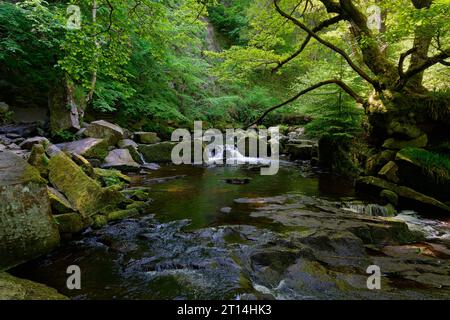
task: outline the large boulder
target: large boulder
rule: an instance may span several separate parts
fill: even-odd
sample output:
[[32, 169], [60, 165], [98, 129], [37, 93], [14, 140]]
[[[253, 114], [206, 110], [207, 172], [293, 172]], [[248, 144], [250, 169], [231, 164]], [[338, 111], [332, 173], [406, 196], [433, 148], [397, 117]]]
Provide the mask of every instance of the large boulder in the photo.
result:
[[116, 149], [111, 151], [105, 159], [105, 163], [101, 166], [104, 168], [111, 169], [116, 169], [121, 171], [130, 172], [138, 172], [140, 169], [140, 165], [136, 162], [135, 162], [130, 153], [128, 149]]
[[398, 170], [398, 166], [397, 165], [394, 161], [390, 161], [379, 171], [378, 175], [383, 178], [387, 179], [389, 181], [394, 183], [398, 183], [399, 181], [399, 179], [397, 175]]
[[29, 280], [21, 279], [4, 272], [0, 272], [0, 300], [29, 300], [69, 300], [66, 296], [58, 293], [57, 290], [48, 287], [42, 284], [37, 283]]
[[107, 156], [108, 152], [108, 148], [109, 146], [107, 141], [102, 139], [91, 138], [87, 138], [78, 141], [63, 143], [56, 145], [60, 150], [65, 151], [72, 154], [77, 154], [82, 156], [86, 158], [91, 158], [103, 160]]
[[151, 163], [168, 163], [172, 161], [171, 155], [173, 148], [178, 144], [173, 142], [163, 142], [159, 143], [150, 145], [139, 145], [139, 151], [143, 156], [145, 161]]
[[0, 270], [4, 270], [47, 253], [59, 245], [60, 239], [57, 227], [53, 220], [45, 181], [40, 176], [38, 171], [18, 156], [10, 152], [0, 152]]
[[161, 142], [161, 140], [157, 135], [157, 133], [151, 132], [136, 132], [133, 137], [136, 142], [142, 144], [153, 144]]
[[94, 215], [101, 209], [108, 205], [113, 206], [119, 204], [124, 198], [120, 192], [113, 190], [101, 187], [96, 181], [91, 178], [64, 153], [60, 152], [52, 157], [49, 164], [49, 181], [59, 190], [64, 194], [76, 210], [80, 212], [84, 217], [88, 217]]
[[359, 191], [368, 192], [378, 196], [382, 190], [388, 190], [396, 193], [399, 197], [399, 205], [402, 207], [406, 207], [411, 206], [418, 209], [424, 213], [439, 213], [450, 214], [450, 207], [436, 199], [418, 192], [410, 188], [403, 186], [399, 186], [393, 183], [387, 181], [380, 178], [368, 176], [359, 178], [356, 182], [356, 186]]
[[428, 142], [428, 138], [426, 134], [424, 134], [414, 139], [408, 140], [402, 140], [394, 138], [390, 138], [385, 141], [383, 145], [384, 148], [394, 150], [399, 150], [405, 148], [411, 147], [416, 148], [423, 148], [427, 146]]
[[101, 139], [106, 140], [109, 145], [113, 146], [117, 144], [122, 138], [123, 140], [124, 133], [122, 128], [116, 125], [103, 120], [99, 120], [91, 123], [84, 132], [84, 135], [88, 137]]
[[86, 223], [85, 223], [83, 218], [80, 214], [74, 212], [55, 216], [54, 218], [58, 226], [60, 234], [75, 234], [80, 232], [86, 227]]

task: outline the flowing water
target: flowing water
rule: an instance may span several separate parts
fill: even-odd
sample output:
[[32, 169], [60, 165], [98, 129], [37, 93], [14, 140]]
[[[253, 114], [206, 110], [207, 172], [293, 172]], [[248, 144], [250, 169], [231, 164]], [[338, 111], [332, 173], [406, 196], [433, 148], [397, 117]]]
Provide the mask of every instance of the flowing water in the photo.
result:
[[[327, 280], [331, 273], [311, 277], [324, 268], [316, 264], [313, 258], [303, 259], [291, 258], [291, 242], [283, 240], [290, 229], [260, 214], [253, 213], [268, 205], [270, 210], [303, 208], [304, 204], [292, 203], [287, 204], [286, 199], [292, 196], [304, 197], [307, 201], [337, 207], [341, 206], [345, 211], [367, 214], [384, 214], [379, 205], [366, 206], [361, 204], [350, 183], [341, 178], [314, 171], [307, 163], [292, 163], [282, 160], [280, 170], [276, 176], [261, 176], [259, 165], [225, 166], [185, 166], [163, 165], [157, 170], [134, 176], [132, 185], [149, 187], [154, 201], [150, 211], [141, 217], [114, 223], [98, 231], [88, 230], [81, 236], [50, 255], [15, 270], [14, 274], [44, 283], [75, 299], [221, 299], [270, 298], [285, 299], [346, 298], [379, 298], [353, 284], [366, 278], [361, 274], [341, 273], [340, 267], [333, 272], [335, 279]], [[429, 235], [448, 232], [448, 221], [430, 220], [426, 223], [409, 211], [400, 216], [419, 229], [431, 228]], [[82, 290], [69, 291], [66, 287], [66, 270], [69, 265], [79, 265], [82, 271]], [[428, 297], [421, 290], [408, 288], [402, 298]], [[338, 277], [345, 277], [346, 281], [359, 289], [343, 290]], [[230, 184], [229, 181], [244, 181], [244, 184]], [[358, 267], [347, 261], [353, 271]], [[303, 245], [298, 244], [300, 252], [305, 252]], [[295, 232], [307, 232], [299, 226]]]

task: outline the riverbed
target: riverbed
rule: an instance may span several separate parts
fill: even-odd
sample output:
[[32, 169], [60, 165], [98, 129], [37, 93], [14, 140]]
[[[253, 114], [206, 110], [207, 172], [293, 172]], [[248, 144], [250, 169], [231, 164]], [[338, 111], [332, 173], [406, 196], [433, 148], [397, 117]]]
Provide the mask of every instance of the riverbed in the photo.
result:
[[[409, 237], [397, 237], [404, 229], [390, 217], [370, 217], [371, 210], [364, 212], [369, 200], [357, 195], [349, 181], [314, 169], [307, 163], [294, 163], [283, 161], [278, 174], [274, 176], [261, 176], [259, 166], [183, 166], [163, 165], [159, 169], [132, 176], [132, 187], [145, 186], [150, 188], [153, 201], [151, 208], [145, 215], [115, 223], [97, 231], [89, 230], [51, 254], [14, 270], [13, 274], [49, 285], [73, 299], [375, 299], [386, 298], [413, 299], [430, 298], [445, 299], [449, 297], [450, 283], [449, 219], [444, 217], [427, 219], [411, 211], [401, 211], [397, 218], [408, 222], [414, 230], [426, 233], [426, 238], [419, 241]], [[381, 290], [368, 290], [366, 267], [379, 264], [383, 275]], [[81, 267], [82, 290], [68, 290], [66, 269], [72, 264]]]

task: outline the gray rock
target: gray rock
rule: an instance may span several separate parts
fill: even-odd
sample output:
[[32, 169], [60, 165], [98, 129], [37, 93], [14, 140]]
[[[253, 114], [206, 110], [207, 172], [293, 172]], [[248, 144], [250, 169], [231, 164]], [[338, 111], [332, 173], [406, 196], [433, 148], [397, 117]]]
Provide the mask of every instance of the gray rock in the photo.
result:
[[45, 145], [49, 143], [48, 139], [44, 137], [32, 137], [34, 138], [29, 138], [25, 140], [19, 145], [22, 149], [31, 150], [34, 145], [37, 144], [41, 144]]
[[119, 141], [118, 146], [120, 149], [127, 149], [130, 153], [133, 159], [133, 160], [142, 165], [144, 161], [142, 160], [142, 156], [139, 154], [138, 149], [138, 144], [136, 143], [132, 140], [128, 139], [124, 139], [124, 140]]
[[78, 154], [87, 158], [92, 158], [101, 160], [105, 158], [108, 152], [108, 142], [102, 139], [91, 138], [87, 138], [81, 140], [67, 143], [57, 144], [56, 146], [63, 151], [67, 152], [71, 154]]
[[140, 165], [134, 161], [128, 149], [116, 149], [111, 151], [105, 159], [105, 163], [101, 167], [111, 169], [116, 169], [122, 171], [140, 171]]
[[60, 238], [57, 227], [52, 218], [49, 198], [47, 194], [46, 182], [40, 176], [38, 171], [18, 156], [10, 152], [6, 151], [0, 153], [0, 244], [0, 270], [7, 269], [47, 253], [59, 245]]
[[91, 123], [86, 129], [84, 135], [88, 137], [102, 139], [106, 140], [109, 145], [112, 146], [116, 145], [122, 138], [123, 140], [124, 133], [122, 128], [116, 125], [103, 120], [99, 120]]

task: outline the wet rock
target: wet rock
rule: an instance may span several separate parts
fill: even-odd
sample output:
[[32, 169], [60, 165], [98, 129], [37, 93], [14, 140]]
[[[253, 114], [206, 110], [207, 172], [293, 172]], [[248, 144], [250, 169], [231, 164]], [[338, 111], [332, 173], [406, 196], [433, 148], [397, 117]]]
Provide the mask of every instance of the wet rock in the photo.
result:
[[135, 132], [133, 136], [134, 141], [135, 141], [140, 144], [155, 144], [161, 142], [161, 140], [157, 135], [157, 133], [149, 132]]
[[0, 272], [0, 300], [53, 300], [69, 300], [66, 296], [59, 294], [56, 290], [35, 282], [18, 278], [10, 275], [4, 272]]
[[85, 217], [91, 216], [99, 210], [107, 205], [116, 205], [124, 199], [120, 192], [113, 190], [103, 188], [94, 180], [85, 174], [82, 169], [78, 166], [64, 153], [61, 152], [50, 159], [49, 168], [49, 179], [52, 184], [65, 195], [77, 211], [79, 211]]
[[388, 203], [392, 204], [393, 206], [397, 206], [398, 204], [398, 196], [395, 192], [388, 190], [382, 190], [380, 194], [380, 197]]
[[121, 171], [130, 172], [138, 172], [140, 169], [140, 165], [134, 161], [128, 149], [116, 149], [111, 151], [105, 159], [105, 163], [101, 166], [104, 168], [111, 169], [116, 169]]
[[224, 214], [228, 214], [232, 212], [232, 208], [230, 207], [223, 207], [225, 208], [221, 208], [220, 212]]
[[0, 145], [0, 152], [2, 152], [6, 150], [7, 149], [5, 145], [1, 144]]
[[95, 121], [90, 124], [86, 129], [84, 135], [91, 138], [103, 139], [103, 140], [107, 141], [108, 145], [113, 146], [117, 144], [122, 138], [123, 140], [124, 133], [122, 128], [116, 125], [103, 120], [98, 120], [100, 121]]
[[383, 178], [389, 181], [394, 183], [398, 183], [399, 181], [399, 179], [397, 175], [398, 169], [398, 167], [396, 163], [392, 161], [390, 161], [379, 171], [378, 175]]
[[55, 220], [58, 226], [59, 232], [62, 234], [75, 234], [81, 232], [86, 226], [81, 215], [77, 213], [73, 212], [72, 213], [68, 213], [55, 216], [54, 217]]
[[153, 163], [168, 163], [172, 161], [171, 154], [172, 156], [172, 149], [178, 144], [171, 142], [164, 142], [150, 145], [145, 145], [143, 144], [139, 145], [139, 151], [143, 156], [146, 162]]
[[108, 145], [107, 141], [101, 139], [91, 138], [84, 139], [72, 142], [59, 144], [55, 145], [61, 150], [67, 152], [71, 154], [78, 154], [86, 158], [91, 158], [103, 160], [107, 156], [108, 152]]
[[6, 151], [0, 153], [0, 244], [0, 270], [7, 269], [26, 261], [47, 253], [59, 245], [60, 238], [57, 227], [52, 218], [50, 204], [47, 193], [46, 182], [40, 176], [39, 172], [25, 161], [10, 152]]
[[374, 177], [361, 177], [356, 182], [356, 188], [362, 191], [379, 195], [378, 194], [383, 190], [389, 190], [395, 192], [399, 197], [399, 206], [405, 206], [412, 205], [425, 211], [437, 212], [448, 213], [450, 212], [450, 207], [439, 201], [433, 198], [418, 192], [410, 188], [403, 186], [399, 186], [382, 179]]
[[390, 138], [385, 141], [382, 148], [398, 150], [409, 147], [418, 148], [423, 148], [427, 146], [428, 142], [428, 137], [425, 133], [417, 138], [410, 140], [401, 140], [393, 138]]
[[42, 144], [44, 147], [49, 144], [49, 142], [47, 138], [43, 137], [36, 137], [32, 138], [29, 138], [20, 143], [19, 147], [21, 147], [22, 149], [31, 150], [35, 144]]
[[50, 202], [52, 209], [52, 213], [56, 215], [69, 213], [74, 211], [74, 208], [65, 196], [57, 190], [53, 188], [48, 186], [47, 189]]

